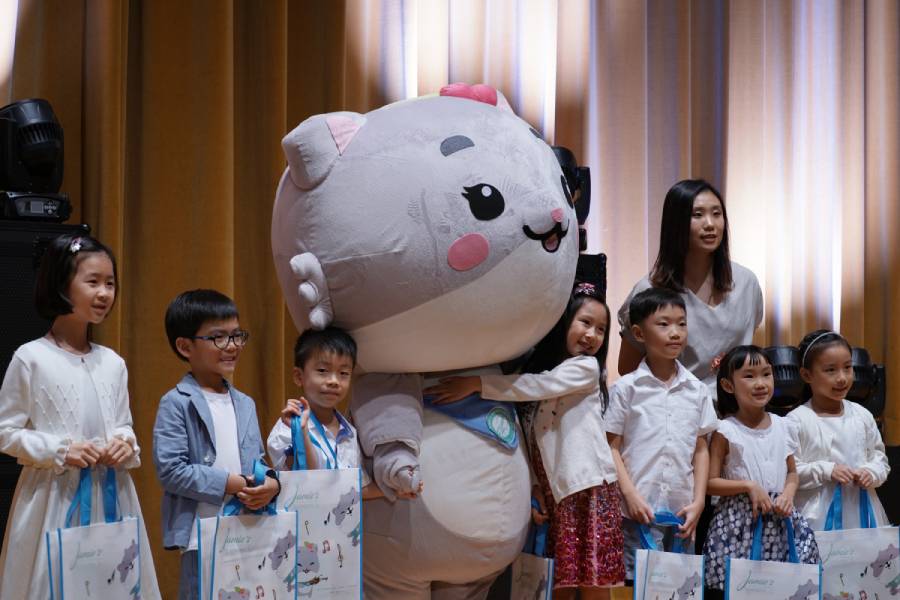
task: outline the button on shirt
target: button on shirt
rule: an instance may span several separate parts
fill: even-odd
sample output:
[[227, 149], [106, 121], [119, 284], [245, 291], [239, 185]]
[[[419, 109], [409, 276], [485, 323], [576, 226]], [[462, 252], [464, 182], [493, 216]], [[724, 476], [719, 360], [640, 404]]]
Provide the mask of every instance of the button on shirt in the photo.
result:
[[[339, 429], [336, 436], [328, 429], [323, 427], [327, 439], [323, 439], [313, 420], [309, 419], [307, 429], [317, 456], [319, 470], [328, 468], [329, 462], [334, 466], [334, 459], [325, 442], [337, 451], [337, 463], [336, 468], [354, 468], [361, 467], [361, 456], [356, 429], [337, 411], [335, 412], [339, 425]], [[268, 436], [267, 445], [269, 454], [277, 470], [287, 470], [287, 458], [293, 451], [290, 428], [280, 418]], [[366, 486], [372, 482], [365, 469], [361, 468], [362, 487]]]
[[638, 491], [655, 512], [666, 511], [677, 512], [693, 501], [693, 457], [697, 438], [716, 430], [717, 419], [709, 389], [678, 362], [676, 376], [669, 385], [655, 377], [643, 359], [637, 370], [620, 378], [610, 389], [610, 402], [605, 418], [607, 432], [622, 436], [621, 453], [626, 469]]

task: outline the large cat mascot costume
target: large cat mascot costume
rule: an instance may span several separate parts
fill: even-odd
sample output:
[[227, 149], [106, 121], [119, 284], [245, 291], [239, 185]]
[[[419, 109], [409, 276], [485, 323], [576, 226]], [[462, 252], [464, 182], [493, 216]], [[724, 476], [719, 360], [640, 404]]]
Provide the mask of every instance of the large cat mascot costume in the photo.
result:
[[[364, 503], [364, 579], [367, 599], [479, 598], [485, 595], [493, 578], [519, 554], [530, 520], [530, 479], [522, 435], [510, 406], [473, 397], [440, 410], [423, 404], [422, 389], [447, 373], [483, 373], [497, 370], [496, 364], [523, 354], [547, 333], [563, 312], [573, 283], [578, 253], [578, 227], [571, 197], [556, 156], [537, 132], [513, 113], [503, 95], [488, 87], [455, 84], [432, 96], [398, 102], [367, 113], [337, 112], [308, 118], [282, 140], [288, 166], [277, 191], [271, 234], [275, 264], [288, 307], [298, 330], [336, 325], [350, 332], [359, 346], [358, 375], [353, 386], [352, 413], [364, 453], [373, 458], [373, 477], [388, 498]], [[413, 491], [423, 481], [425, 491], [415, 500], [397, 499], [397, 493]]]

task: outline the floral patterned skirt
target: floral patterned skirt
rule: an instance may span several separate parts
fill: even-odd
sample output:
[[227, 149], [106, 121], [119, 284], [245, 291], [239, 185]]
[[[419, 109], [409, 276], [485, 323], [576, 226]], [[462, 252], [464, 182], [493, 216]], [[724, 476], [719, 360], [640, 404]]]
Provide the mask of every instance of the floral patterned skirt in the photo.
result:
[[617, 482], [591, 487], [566, 497], [559, 504], [555, 503], [536, 443], [530, 442], [530, 446], [533, 468], [543, 495], [549, 518], [550, 524], [547, 540], [547, 555], [554, 558], [554, 588], [571, 587], [611, 587], [623, 584], [625, 576], [619, 488]]
[[[724, 589], [727, 558], [750, 558], [754, 527], [751, 502], [747, 493], [734, 496], [722, 497], [716, 506], [703, 549], [705, 560], [705, 585], [709, 588], [720, 590]], [[771, 514], [763, 515], [762, 560], [788, 562], [788, 548], [784, 518]], [[819, 562], [819, 553], [813, 531], [804, 517], [795, 508], [790, 517], [793, 526], [798, 558], [801, 563], [815, 564]]]

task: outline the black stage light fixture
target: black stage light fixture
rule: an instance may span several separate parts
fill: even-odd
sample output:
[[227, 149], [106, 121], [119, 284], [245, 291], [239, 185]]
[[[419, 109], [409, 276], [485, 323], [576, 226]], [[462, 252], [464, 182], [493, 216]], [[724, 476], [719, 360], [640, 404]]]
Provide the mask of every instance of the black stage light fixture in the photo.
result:
[[64, 149], [63, 130], [48, 101], [41, 99], [25, 99], [0, 108], [0, 218], [63, 221], [67, 219], [71, 211], [67, 195], [58, 193], [62, 182], [64, 163]]
[[800, 359], [799, 348], [792, 346], [771, 346], [763, 350], [773, 367], [773, 372], [775, 387], [773, 397], [770, 403], [770, 409], [777, 414], [784, 415], [793, 408], [802, 403], [802, 395], [804, 383], [800, 376]]
[[591, 197], [590, 168], [583, 166], [579, 166], [573, 152], [566, 147], [558, 146], [551, 146], [561, 167], [570, 194], [573, 200], [579, 227], [579, 250], [583, 252], [587, 249], [587, 243], [586, 232], [583, 226], [589, 214]]
[[870, 411], [876, 417], [880, 416], [884, 409], [885, 403], [885, 391], [884, 380], [885, 374], [884, 365], [873, 364], [867, 350], [863, 348], [853, 347], [851, 354], [854, 376], [854, 382], [847, 394], [847, 399], [862, 405]]

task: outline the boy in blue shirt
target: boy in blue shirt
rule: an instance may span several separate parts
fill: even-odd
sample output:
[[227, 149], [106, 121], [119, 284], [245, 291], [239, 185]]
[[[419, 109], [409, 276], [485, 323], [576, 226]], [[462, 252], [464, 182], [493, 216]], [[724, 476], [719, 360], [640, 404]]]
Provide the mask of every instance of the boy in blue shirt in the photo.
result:
[[196, 599], [198, 586], [197, 535], [195, 519], [216, 516], [229, 495], [235, 495], [248, 509], [255, 510], [266, 506], [281, 488], [273, 471], [269, 471], [263, 485], [255, 485], [252, 475], [254, 459], [263, 459], [264, 453], [254, 401], [231, 385], [227, 378], [233, 375], [239, 356], [249, 336], [240, 326], [237, 308], [230, 298], [214, 290], [193, 290], [181, 294], [172, 301], [166, 312], [165, 325], [170, 345], [179, 358], [189, 363], [190, 370], [173, 389], [167, 392], [160, 401], [153, 436], [153, 457], [159, 479], [165, 491], [162, 503], [163, 544], [166, 549], [180, 549], [182, 553], [179, 599]]

